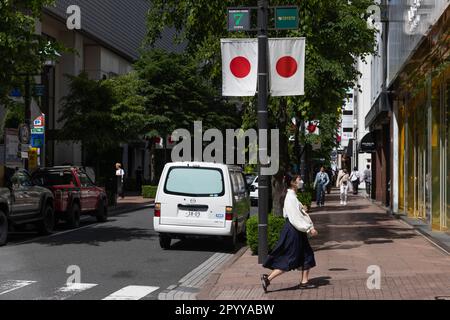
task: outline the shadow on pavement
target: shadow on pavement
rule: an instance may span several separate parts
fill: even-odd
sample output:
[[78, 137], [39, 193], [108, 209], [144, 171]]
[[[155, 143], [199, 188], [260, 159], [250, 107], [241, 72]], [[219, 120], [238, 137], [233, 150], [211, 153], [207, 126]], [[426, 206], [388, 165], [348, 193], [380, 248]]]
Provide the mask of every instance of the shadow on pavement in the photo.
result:
[[82, 244], [94, 246], [98, 246], [104, 243], [110, 242], [140, 240], [157, 240], [157, 235], [147, 228], [125, 228], [99, 225], [95, 228], [88, 228], [82, 229], [77, 232], [63, 234], [60, 238], [57, 233], [54, 237], [48, 237], [34, 241], [33, 243], [41, 244], [51, 246], [59, 246], [73, 244]]
[[315, 289], [319, 287], [330, 285], [330, 281], [331, 277], [327, 276], [322, 276], [324, 277], [318, 277], [310, 279], [309, 282], [315, 286], [315, 288], [309, 288], [311, 289], [305, 288], [301, 289], [299, 284], [291, 287], [279, 289], [277, 290], [269, 290], [268, 293], [272, 293], [279, 292], [287, 291], [306, 290], [310, 290]]
[[242, 247], [246, 246], [245, 242], [239, 241], [235, 249], [233, 250], [227, 248], [225, 244], [221, 240], [213, 238], [196, 239], [194, 238], [186, 238], [188, 239], [176, 240], [172, 240], [178, 242], [174, 242], [169, 250], [174, 251], [188, 251], [224, 253], [228, 253], [233, 254], [240, 250]]

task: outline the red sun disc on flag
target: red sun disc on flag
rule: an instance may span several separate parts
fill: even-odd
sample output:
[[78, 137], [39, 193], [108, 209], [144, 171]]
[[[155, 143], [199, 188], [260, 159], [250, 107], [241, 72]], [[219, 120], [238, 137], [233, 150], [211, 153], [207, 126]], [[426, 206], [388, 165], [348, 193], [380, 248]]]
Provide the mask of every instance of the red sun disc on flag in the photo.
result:
[[277, 72], [281, 77], [288, 78], [292, 77], [297, 72], [298, 66], [298, 65], [295, 59], [290, 56], [284, 56], [277, 61], [276, 68]]
[[243, 78], [247, 77], [250, 72], [251, 68], [251, 66], [250, 61], [246, 58], [242, 56], [238, 56], [233, 59], [230, 63], [230, 69], [233, 75], [238, 78]]

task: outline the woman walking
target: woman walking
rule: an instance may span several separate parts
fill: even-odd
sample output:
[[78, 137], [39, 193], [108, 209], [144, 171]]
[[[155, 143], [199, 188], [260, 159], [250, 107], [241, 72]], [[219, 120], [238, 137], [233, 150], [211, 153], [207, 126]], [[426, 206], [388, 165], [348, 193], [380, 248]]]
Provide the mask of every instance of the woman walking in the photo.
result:
[[309, 283], [309, 273], [310, 269], [316, 266], [314, 254], [308, 240], [308, 235], [315, 236], [318, 234], [309, 216], [297, 198], [297, 191], [301, 182], [300, 176], [296, 175], [293, 176], [287, 175], [285, 179], [286, 186], [288, 189], [284, 203], [283, 214], [286, 219], [286, 222], [281, 233], [280, 238], [274, 249], [267, 258], [263, 266], [266, 268], [273, 270], [270, 275], [265, 274], [261, 276], [261, 282], [264, 290], [267, 294], [267, 289], [273, 279], [288, 271], [296, 269], [302, 272], [300, 282], [300, 288], [314, 288], [315, 286]]
[[358, 194], [358, 190], [360, 182], [360, 175], [357, 167], [354, 167], [354, 168], [350, 175], [350, 179], [352, 184], [353, 190], [353, 194], [356, 195]]
[[343, 205], [347, 205], [347, 197], [349, 185], [349, 175], [347, 169], [344, 169], [343, 171], [343, 175], [341, 176], [340, 177], [337, 183], [337, 185], [340, 189], [340, 204]]

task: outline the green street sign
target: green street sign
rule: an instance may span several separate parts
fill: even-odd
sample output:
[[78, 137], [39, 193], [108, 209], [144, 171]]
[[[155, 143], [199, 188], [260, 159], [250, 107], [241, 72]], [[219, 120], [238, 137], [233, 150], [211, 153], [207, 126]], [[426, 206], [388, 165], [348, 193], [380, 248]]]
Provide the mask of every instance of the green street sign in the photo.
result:
[[32, 128], [31, 131], [32, 134], [44, 134], [44, 130], [46, 129], [43, 128]]
[[275, 10], [275, 25], [276, 29], [298, 29], [299, 24], [298, 7], [276, 7]]
[[250, 9], [248, 8], [237, 8], [231, 9], [232, 8], [228, 9], [228, 31], [248, 31], [251, 29], [250, 26]]

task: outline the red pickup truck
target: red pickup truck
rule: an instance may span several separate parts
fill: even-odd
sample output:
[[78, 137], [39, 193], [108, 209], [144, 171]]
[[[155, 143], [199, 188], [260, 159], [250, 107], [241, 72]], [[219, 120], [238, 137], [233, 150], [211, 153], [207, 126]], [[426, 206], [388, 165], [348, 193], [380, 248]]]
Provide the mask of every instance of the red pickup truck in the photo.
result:
[[71, 166], [58, 167], [41, 168], [34, 172], [32, 178], [34, 184], [45, 187], [51, 190], [54, 196], [54, 204], [55, 218], [57, 223], [60, 219], [64, 220], [69, 228], [77, 228], [80, 224], [80, 216], [83, 214], [88, 214], [96, 217], [98, 222], [106, 222], [108, 217], [107, 208], [107, 197], [104, 189], [96, 186], [89, 177], [83, 168]]

